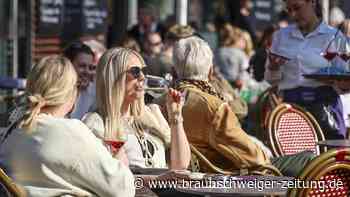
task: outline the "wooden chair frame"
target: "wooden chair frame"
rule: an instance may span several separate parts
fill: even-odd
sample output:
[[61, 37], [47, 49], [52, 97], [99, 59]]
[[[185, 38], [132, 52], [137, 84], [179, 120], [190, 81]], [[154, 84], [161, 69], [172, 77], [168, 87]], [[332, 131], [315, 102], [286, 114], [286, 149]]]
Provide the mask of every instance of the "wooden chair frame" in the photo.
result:
[[282, 173], [275, 167], [271, 165], [262, 165], [256, 166], [249, 168], [245, 168], [234, 171], [230, 171], [224, 170], [216, 166], [211, 162], [196, 148], [191, 144], [190, 145], [190, 146], [192, 154], [194, 154], [197, 159], [203, 161], [213, 172], [221, 174], [230, 175], [253, 175], [251, 174], [258, 175], [265, 175], [269, 173], [273, 175], [280, 176], [282, 176]]
[[[350, 147], [345, 149], [334, 149], [324, 153], [320, 155], [311, 161], [304, 169], [298, 177], [299, 180], [311, 181], [312, 180], [320, 180], [321, 177], [334, 170], [340, 169], [344, 169], [350, 171]], [[311, 190], [311, 188], [294, 188], [289, 190], [287, 196], [300, 197], [309, 196], [307, 195]]]
[[[268, 136], [265, 136], [264, 139], [267, 139], [270, 146], [275, 157], [276, 156], [281, 156], [285, 155], [283, 151], [282, 147], [277, 137], [277, 133], [278, 121], [285, 112], [290, 111], [296, 113], [305, 119], [309, 125], [312, 125], [312, 130], [316, 138], [315, 141], [320, 141], [325, 140], [322, 130], [317, 122], [313, 116], [308, 112], [307, 112], [300, 107], [295, 105], [283, 103], [281, 103], [273, 110], [269, 117], [267, 133]], [[326, 151], [326, 147], [320, 147], [315, 144], [316, 148], [316, 154], [319, 154]]]
[[13, 182], [10, 177], [8, 177], [4, 171], [0, 168], [0, 181], [3, 186], [4, 186], [6, 190], [10, 192], [10, 194], [14, 197], [24, 197], [26, 196], [23, 188], [22, 188], [18, 185]]
[[[264, 135], [263, 133], [264, 133], [267, 127], [268, 118], [271, 113], [276, 106], [281, 103], [281, 99], [278, 96], [276, 92], [277, 92], [277, 88], [278, 87], [274, 86], [267, 89], [263, 92], [261, 94], [258, 98], [257, 102], [256, 103], [256, 113], [255, 117], [256, 121], [256, 127], [255, 129], [257, 133], [256, 135], [259, 139], [263, 139]], [[266, 107], [270, 107], [268, 111], [264, 111]]]

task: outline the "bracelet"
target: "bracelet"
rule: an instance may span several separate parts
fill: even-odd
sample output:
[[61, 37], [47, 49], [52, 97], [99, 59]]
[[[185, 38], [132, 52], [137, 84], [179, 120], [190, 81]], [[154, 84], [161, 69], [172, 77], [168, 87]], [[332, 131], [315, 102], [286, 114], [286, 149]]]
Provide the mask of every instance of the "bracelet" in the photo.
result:
[[169, 121], [169, 125], [176, 125], [183, 122], [183, 118], [184, 117], [180, 116], [175, 118], [170, 118]]

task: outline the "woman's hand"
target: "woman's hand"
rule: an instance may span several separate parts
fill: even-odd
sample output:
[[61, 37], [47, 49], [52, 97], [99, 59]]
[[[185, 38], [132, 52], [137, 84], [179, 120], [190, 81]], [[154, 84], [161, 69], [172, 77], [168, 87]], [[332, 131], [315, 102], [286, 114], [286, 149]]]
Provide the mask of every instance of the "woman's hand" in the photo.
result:
[[267, 50], [267, 55], [269, 60], [269, 64], [268, 68], [271, 70], [279, 70], [280, 66], [288, 62], [290, 60], [286, 58], [275, 54], [273, 53], [269, 50]]
[[171, 88], [170, 88], [167, 94], [167, 99], [166, 103], [168, 116], [168, 120], [170, 124], [175, 122], [178, 121], [182, 121], [182, 109], [184, 102], [181, 92], [178, 91]]
[[115, 158], [119, 160], [121, 162], [126, 166], [129, 166], [129, 162], [127, 156], [123, 147], [121, 147], [118, 152], [115, 156]]

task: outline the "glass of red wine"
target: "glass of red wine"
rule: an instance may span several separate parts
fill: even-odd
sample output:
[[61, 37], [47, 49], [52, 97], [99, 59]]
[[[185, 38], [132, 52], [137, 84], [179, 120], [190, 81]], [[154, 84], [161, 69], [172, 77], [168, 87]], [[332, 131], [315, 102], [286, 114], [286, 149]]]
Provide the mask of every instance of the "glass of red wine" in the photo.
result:
[[339, 52], [338, 54], [338, 49], [335, 45], [338, 37], [337, 36], [340, 31], [340, 29], [338, 29], [331, 40], [330, 41], [327, 46], [324, 53], [323, 51], [321, 54], [326, 60], [327, 58], [328, 64], [328, 74], [330, 74], [330, 70], [332, 65], [331, 62], [336, 56], [340, 56]]
[[350, 57], [350, 53], [340, 53], [339, 55], [343, 60], [344, 61], [346, 62], [349, 61]]
[[124, 145], [127, 140], [127, 135], [122, 129], [118, 129], [118, 130], [114, 132], [110, 132], [106, 131], [105, 134], [104, 139], [104, 143], [107, 148], [112, 155], [115, 156], [123, 145]]

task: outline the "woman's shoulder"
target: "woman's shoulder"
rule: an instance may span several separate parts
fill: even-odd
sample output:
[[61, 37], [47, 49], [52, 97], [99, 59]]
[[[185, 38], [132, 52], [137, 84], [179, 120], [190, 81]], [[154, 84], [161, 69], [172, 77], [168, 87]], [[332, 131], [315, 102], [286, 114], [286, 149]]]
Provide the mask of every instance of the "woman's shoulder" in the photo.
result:
[[89, 130], [84, 123], [77, 119], [72, 119], [55, 117], [50, 115], [42, 114], [41, 114], [38, 119], [38, 123], [39, 129], [42, 127], [46, 127], [51, 129], [54, 130], [58, 130], [67, 131], [72, 132], [70, 131], [76, 132], [74, 131], [79, 131], [79, 133], [83, 133], [84, 130]]
[[96, 112], [89, 112], [83, 116], [82, 121], [94, 134], [95, 136], [99, 138], [103, 138], [104, 134], [104, 122], [102, 117]]

